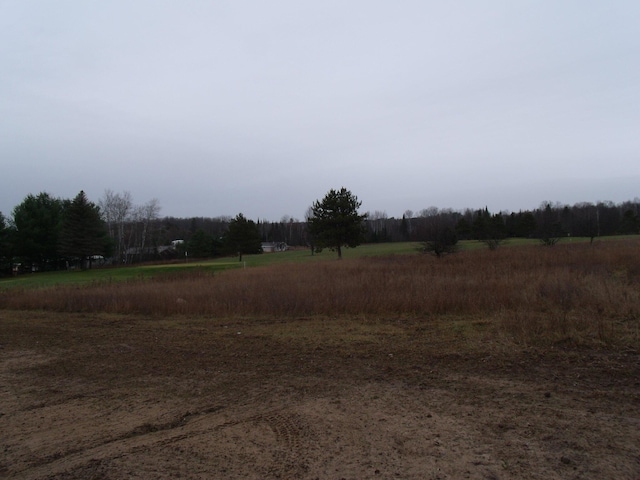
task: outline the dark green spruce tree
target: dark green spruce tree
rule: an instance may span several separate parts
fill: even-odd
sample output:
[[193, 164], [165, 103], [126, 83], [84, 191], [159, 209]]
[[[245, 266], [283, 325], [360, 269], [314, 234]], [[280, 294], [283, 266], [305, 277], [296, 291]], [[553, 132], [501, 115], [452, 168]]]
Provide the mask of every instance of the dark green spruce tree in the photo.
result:
[[18, 205], [13, 209], [13, 238], [14, 254], [25, 267], [34, 270], [48, 270], [57, 269], [60, 257], [58, 252], [60, 230], [63, 212], [63, 201], [50, 195], [44, 191], [35, 196], [30, 194]]
[[476, 239], [488, 246], [490, 250], [495, 250], [503, 243], [507, 236], [507, 232], [504, 220], [501, 214], [497, 214], [491, 215], [486, 207], [484, 210], [479, 210], [472, 226], [473, 233]]
[[219, 241], [217, 240], [211, 235], [207, 233], [202, 229], [197, 229], [186, 245], [187, 252], [190, 257], [199, 258], [205, 258], [212, 257], [218, 254], [219, 248]]
[[232, 254], [237, 254], [241, 262], [244, 254], [256, 254], [262, 252], [262, 245], [260, 233], [258, 227], [254, 221], [245, 218], [241, 212], [235, 218], [231, 220], [228, 226], [228, 230], [224, 237], [224, 243], [228, 252]]
[[12, 259], [12, 250], [13, 250], [11, 242], [12, 230], [2, 212], [0, 212], [0, 276], [6, 275], [11, 273]]
[[98, 207], [87, 199], [86, 194], [82, 190], [71, 202], [66, 204], [63, 217], [59, 248], [60, 254], [68, 258], [80, 260], [81, 269], [91, 268], [93, 257], [99, 255], [107, 256], [111, 253], [112, 247], [105, 224], [102, 219]]

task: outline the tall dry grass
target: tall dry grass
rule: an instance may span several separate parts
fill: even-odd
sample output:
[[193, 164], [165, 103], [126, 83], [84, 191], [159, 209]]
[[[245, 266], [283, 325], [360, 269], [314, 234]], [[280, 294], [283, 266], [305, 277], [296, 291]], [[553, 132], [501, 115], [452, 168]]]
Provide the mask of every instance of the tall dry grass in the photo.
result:
[[142, 281], [4, 292], [0, 294], [0, 309], [38, 309], [74, 312], [139, 313], [161, 315], [259, 316], [360, 315], [422, 317], [449, 315], [487, 319], [503, 334], [520, 343], [526, 344], [541, 341], [638, 345], [640, 316], [640, 241], [634, 239], [587, 244], [561, 244], [551, 248], [539, 246], [501, 248], [496, 251], [481, 250], [464, 252], [441, 259], [420, 255], [378, 257], [304, 264], [286, 264], [207, 275], [199, 273]]

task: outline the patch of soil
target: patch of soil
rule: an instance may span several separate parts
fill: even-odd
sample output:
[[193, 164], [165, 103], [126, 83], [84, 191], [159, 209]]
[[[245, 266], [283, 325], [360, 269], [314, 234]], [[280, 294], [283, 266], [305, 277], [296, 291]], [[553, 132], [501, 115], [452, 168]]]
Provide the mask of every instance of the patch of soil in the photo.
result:
[[470, 344], [452, 334], [445, 320], [337, 318], [283, 320], [255, 319], [240, 320], [125, 317], [0, 311], [0, 477], [25, 479], [218, 478], [269, 479], [596, 479], [609, 478], [638, 480], [640, 476], [640, 356], [637, 351], [620, 352], [552, 348], [540, 349], [505, 348], [490, 342]]

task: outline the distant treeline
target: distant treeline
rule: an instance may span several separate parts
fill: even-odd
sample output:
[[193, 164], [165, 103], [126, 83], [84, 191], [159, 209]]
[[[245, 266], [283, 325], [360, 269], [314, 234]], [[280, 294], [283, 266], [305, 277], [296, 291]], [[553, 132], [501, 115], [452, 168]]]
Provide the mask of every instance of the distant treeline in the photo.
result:
[[[515, 212], [490, 212], [486, 209], [457, 211], [433, 207], [416, 212], [407, 211], [401, 218], [389, 217], [383, 212], [369, 212], [366, 221], [366, 243], [409, 241], [423, 241], [426, 232], [435, 221], [452, 226], [461, 240], [483, 240], [492, 234], [508, 238], [515, 238], [580, 237], [594, 238], [600, 236], [640, 234], [640, 198], [618, 204], [610, 202], [580, 203], [570, 206], [545, 201], [538, 209]], [[213, 237], [223, 237], [231, 217], [202, 217], [186, 218], [166, 217], [158, 221], [158, 240], [160, 245], [178, 239], [188, 242], [195, 233], [200, 230]], [[306, 222], [286, 217], [277, 222], [258, 220], [257, 225], [263, 242], [283, 242], [291, 246], [309, 246], [309, 239]]]
[[414, 214], [410, 211], [406, 212], [401, 219], [389, 218], [383, 213], [377, 212], [369, 215], [367, 222], [368, 242], [419, 241], [424, 240], [425, 232], [433, 228], [434, 223], [452, 226], [460, 240], [486, 240], [488, 236], [494, 235], [504, 238], [538, 238], [542, 240], [551, 237], [590, 237], [632, 234], [640, 234], [640, 199], [616, 204], [610, 202], [580, 203], [570, 206], [557, 203], [543, 202], [538, 209], [515, 212], [491, 212], [485, 209], [457, 211], [432, 207]]

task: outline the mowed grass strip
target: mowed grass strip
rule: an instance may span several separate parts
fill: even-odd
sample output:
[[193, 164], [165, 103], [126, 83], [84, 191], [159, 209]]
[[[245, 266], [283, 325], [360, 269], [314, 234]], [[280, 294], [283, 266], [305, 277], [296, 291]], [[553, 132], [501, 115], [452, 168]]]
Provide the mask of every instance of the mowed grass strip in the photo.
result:
[[157, 278], [162, 276], [179, 275], [183, 273], [212, 273], [240, 267], [237, 263], [225, 258], [225, 261], [196, 261], [189, 263], [179, 263], [148, 265], [141, 265], [117, 267], [107, 267], [93, 268], [89, 270], [77, 270], [42, 272], [30, 274], [24, 274], [14, 277], [0, 279], [0, 290], [6, 290], [20, 288], [33, 289], [69, 285], [103, 284], [117, 282]]

